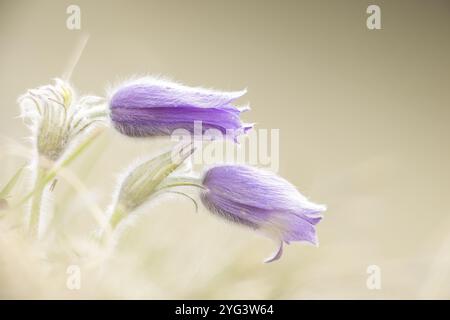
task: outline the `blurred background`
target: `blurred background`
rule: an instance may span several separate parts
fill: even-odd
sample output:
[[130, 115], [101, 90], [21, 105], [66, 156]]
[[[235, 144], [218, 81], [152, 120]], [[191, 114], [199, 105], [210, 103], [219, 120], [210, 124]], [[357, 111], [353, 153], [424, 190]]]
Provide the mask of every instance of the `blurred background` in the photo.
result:
[[[318, 228], [319, 248], [294, 243], [287, 247], [282, 260], [271, 264], [261, 263], [275, 248], [272, 242], [244, 228], [228, 224], [202, 209], [196, 214], [192, 203], [184, 198], [164, 197], [143, 211], [122, 236], [115, 254], [100, 264], [92, 263], [97, 254], [87, 241], [97, 225], [88, 207], [94, 203], [103, 209], [107, 207], [119, 173], [137, 157], [153, 153], [168, 143], [163, 139], [135, 141], [107, 131], [70, 168], [85, 188], [75, 187], [62, 178], [55, 192], [55, 217], [59, 230], [58, 242], [31, 245], [17, 230], [22, 211], [7, 212], [15, 218], [0, 218], [0, 298], [16, 298], [275, 299], [365, 299], [450, 298], [450, 214], [448, 202], [450, 195], [450, 125], [450, 3], [445, 1], [43, 1], [0, 0], [0, 138], [0, 185], [4, 184], [26, 160], [6, 146], [13, 144], [27, 146], [28, 131], [21, 120], [16, 98], [30, 88], [45, 84], [73, 69], [70, 80], [79, 92], [105, 95], [107, 86], [136, 74], [161, 74], [189, 85], [234, 90], [249, 88], [241, 103], [250, 103], [252, 110], [244, 115], [245, 121], [257, 123], [257, 128], [280, 129], [280, 173], [314, 202], [327, 204], [328, 210]], [[372, 3], [381, 7], [381, 30], [368, 30], [366, 9]], [[66, 8], [73, 3], [81, 8], [81, 30], [68, 30]], [[67, 265], [81, 266], [81, 290], [67, 290]], [[369, 265], [379, 266], [381, 273], [381, 290], [370, 290], [366, 284]]]

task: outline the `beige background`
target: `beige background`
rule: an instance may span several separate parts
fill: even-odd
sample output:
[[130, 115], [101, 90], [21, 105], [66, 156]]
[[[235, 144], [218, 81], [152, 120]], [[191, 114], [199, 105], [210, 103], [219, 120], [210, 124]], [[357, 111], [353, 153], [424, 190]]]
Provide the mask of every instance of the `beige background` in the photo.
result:
[[[144, 211], [153, 211], [137, 220], [101, 279], [86, 268], [82, 290], [74, 293], [64, 289], [64, 267], [52, 267], [57, 276], [38, 278], [27, 262], [26, 251], [18, 253], [8, 245], [16, 237], [4, 238], [0, 253], [0, 297], [215, 298], [450, 298], [450, 218], [449, 214], [450, 180], [448, 139], [450, 132], [450, 4], [445, 1], [99, 1], [0, 1], [0, 136], [24, 144], [27, 131], [18, 116], [17, 97], [27, 89], [46, 83], [66, 70], [79, 43], [89, 33], [89, 39], [70, 80], [81, 92], [103, 94], [107, 84], [134, 74], [163, 74], [188, 84], [233, 90], [248, 87], [248, 94], [242, 99], [253, 107], [244, 119], [257, 123], [258, 128], [280, 128], [280, 173], [314, 201], [329, 205], [326, 217], [318, 228], [321, 245], [317, 248], [295, 244], [288, 246], [282, 261], [268, 265], [260, 263], [274, 248], [271, 242], [245, 229], [227, 224], [202, 210], [197, 215], [188, 200], [164, 200]], [[164, 140], [136, 142], [108, 132], [72, 168], [89, 189], [91, 197], [103, 208], [107, 206], [118, 172], [136, 157], [155, 150], [165, 144]], [[76, 239], [87, 236], [96, 226], [81, 196], [62, 180], [57, 193], [56, 212], [64, 232]], [[373, 3], [380, 4], [382, 12], [382, 31], [369, 31], [366, 27], [366, 7]], [[81, 6], [82, 30], [72, 32], [66, 28], [66, 7], [73, 2]], [[4, 182], [24, 160], [9, 154], [2, 147], [0, 177]], [[382, 273], [382, 290], [366, 289], [366, 267], [372, 264], [380, 266]], [[75, 257], [63, 261], [81, 263]]]

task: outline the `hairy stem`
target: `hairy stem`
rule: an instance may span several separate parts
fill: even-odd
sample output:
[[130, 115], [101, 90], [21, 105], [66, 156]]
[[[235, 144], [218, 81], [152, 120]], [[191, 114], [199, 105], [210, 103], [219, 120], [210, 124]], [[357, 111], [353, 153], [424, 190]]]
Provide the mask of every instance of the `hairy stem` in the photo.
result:
[[23, 166], [18, 169], [18, 170], [15, 174], [8, 182], [0, 192], [0, 198], [5, 199], [3, 198], [7, 198], [10, 194], [10, 193], [17, 183], [25, 167]]
[[[46, 184], [53, 180], [56, 176], [58, 172], [61, 168], [65, 168], [67, 166], [82, 154], [83, 151], [94, 142], [99, 135], [104, 131], [98, 129], [92, 134], [82, 142], [68, 155], [66, 159], [52, 169], [45, 172], [47, 174], [42, 178]], [[35, 190], [34, 189], [20, 200], [15, 207], [20, 206], [30, 199], [34, 194]]]
[[40, 215], [41, 213], [42, 199], [45, 188], [47, 184], [45, 178], [47, 174], [47, 170], [38, 165], [37, 168], [37, 174], [34, 189], [31, 205], [31, 209], [29, 223], [29, 231], [33, 238], [37, 238], [39, 234]]
[[121, 205], [120, 204], [116, 204], [114, 208], [113, 212], [106, 223], [101, 230], [96, 239], [101, 245], [105, 245], [109, 243], [110, 238], [112, 234], [118, 225], [128, 213], [126, 209]]

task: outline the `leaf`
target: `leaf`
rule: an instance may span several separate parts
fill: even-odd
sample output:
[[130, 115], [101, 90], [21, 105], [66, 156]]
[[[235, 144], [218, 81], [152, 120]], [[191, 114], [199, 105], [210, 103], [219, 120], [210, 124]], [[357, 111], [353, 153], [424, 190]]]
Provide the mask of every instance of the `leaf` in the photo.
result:
[[4, 199], [8, 197], [9, 197], [10, 193], [13, 189], [19, 180], [20, 177], [25, 167], [26, 166], [22, 166], [14, 175], [8, 182], [0, 192], [0, 199]]

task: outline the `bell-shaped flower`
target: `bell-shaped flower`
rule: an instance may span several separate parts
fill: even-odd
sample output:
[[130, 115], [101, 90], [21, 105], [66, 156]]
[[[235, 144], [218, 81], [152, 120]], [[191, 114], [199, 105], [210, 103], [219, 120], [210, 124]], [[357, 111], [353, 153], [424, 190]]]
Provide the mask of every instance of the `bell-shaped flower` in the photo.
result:
[[[236, 140], [238, 136], [247, 132], [254, 125], [241, 123], [240, 114], [249, 108], [239, 108], [233, 105], [234, 100], [244, 95], [247, 91], [223, 92], [185, 86], [177, 83], [156, 78], [145, 77], [121, 85], [112, 93], [109, 104], [111, 122], [116, 129], [123, 134], [134, 137], [157, 136], [164, 136], [171, 135], [176, 130], [183, 129], [192, 135], [196, 134], [203, 134], [209, 129], [214, 129], [232, 140]], [[198, 133], [196, 127], [197, 122], [202, 125]]]
[[317, 245], [316, 225], [322, 218], [321, 213], [326, 210], [325, 206], [312, 203], [305, 197], [289, 182], [271, 172], [245, 165], [220, 165], [207, 170], [203, 178], [202, 183], [205, 188], [201, 195], [202, 202], [210, 211], [228, 220], [254, 229], [277, 241], [279, 245], [278, 250], [273, 256], [264, 262], [270, 262], [278, 259], [282, 256], [283, 242], [288, 244], [292, 241], [303, 241]]

